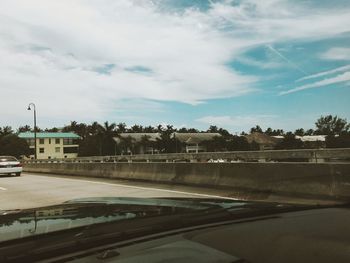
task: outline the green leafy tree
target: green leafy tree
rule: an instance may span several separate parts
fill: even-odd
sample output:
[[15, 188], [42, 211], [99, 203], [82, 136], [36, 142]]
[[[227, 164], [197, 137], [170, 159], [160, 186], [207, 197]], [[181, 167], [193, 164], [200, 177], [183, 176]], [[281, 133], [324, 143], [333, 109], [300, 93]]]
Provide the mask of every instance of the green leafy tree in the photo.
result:
[[97, 135], [99, 139], [100, 143], [100, 155], [114, 155], [115, 147], [115, 142], [113, 139], [117, 134], [115, 130], [117, 124], [113, 123], [109, 124], [108, 120], [102, 125], [100, 125], [98, 134]]
[[263, 132], [260, 126], [259, 125], [255, 125], [257, 126], [251, 128], [250, 131], [250, 133], [258, 132], [259, 133], [263, 133]]
[[[86, 138], [89, 134], [88, 126], [84, 123], [78, 123], [75, 121], [71, 121], [71, 123], [63, 128], [62, 131], [65, 132], [73, 132], [78, 135], [82, 138]], [[53, 128], [52, 132], [57, 132], [58, 130], [57, 128]]]
[[283, 129], [279, 129], [275, 130], [277, 129], [271, 130], [273, 129], [269, 127], [269, 128], [266, 129], [264, 133], [267, 135], [272, 136], [280, 136], [284, 135], [284, 133]]
[[79, 147], [79, 151], [78, 155], [81, 156], [95, 156], [99, 154], [100, 147], [99, 149], [100, 142], [97, 137], [98, 136], [87, 136], [87, 137], [80, 141]]
[[282, 129], [278, 129], [276, 130], [274, 129], [271, 135], [272, 136], [283, 136], [284, 134], [284, 130]]
[[133, 138], [130, 136], [126, 136], [128, 137], [120, 137], [120, 141], [118, 145], [118, 149], [119, 153], [128, 153], [128, 149], [131, 153], [131, 155], [134, 151], [134, 146], [135, 144]]
[[220, 134], [226, 139], [230, 138], [232, 136], [226, 129], [220, 128], [218, 130], [219, 135]]
[[314, 135], [315, 131], [312, 129], [308, 129], [305, 133], [304, 135], [308, 135], [309, 136]]
[[47, 132], [59, 132], [59, 129], [56, 127], [52, 127], [54, 128], [48, 128], [44, 130]]
[[300, 149], [304, 147], [304, 146], [303, 142], [299, 139], [296, 139], [294, 134], [290, 132], [288, 132], [284, 137], [284, 139], [276, 145], [276, 149]]
[[134, 133], [142, 133], [143, 131], [143, 126], [141, 125], [136, 125], [136, 124], [132, 126], [129, 130], [129, 132]]
[[160, 152], [168, 153], [175, 152], [177, 148], [177, 144], [176, 139], [172, 136], [173, 134], [176, 130], [172, 125], [168, 125], [164, 127], [162, 125], [158, 125], [158, 127], [157, 128], [160, 133], [160, 139], [157, 139], [155, 145], [156, 147], [159, 151]]
[[13, 134], [13, 131], [11, 127], [9, 126], [3, 126], [5, 127], [0, 127], [0, 138], [5, 136], [8, 135]]
[[342, 134], [338, 136], [330, 135], [326, 137], [326, 147], [329, 148], [349, 148], [350, 146], [350, 134]]
[[28, 125], [24, 125], [26, 126], [21, 126], [17, 129], [17, 133], [27, 132], [31, 132], [32, 130], [30, 126]]
[[216, 133], [218, 133], [219, 129], [217, 126], [213, 125], [212, 125], [208, 128], [207, 132]]
[[249, 150], [251, 149], [250, 145], [247, 140], [246, 137], [242, 136], [238, 136], [234, 135], [227, 143], [227, 150], [232, 151], [244, 151]]
[[142, 136], [140, 141], [137, 143], [136, 147], [139, 148], [139, 153], [141, 148], [142, 148], [144, 152], [148, 147], [152, 147], [154, 146], [152, 141], [150, 141], [150, 136], [146, 135], [145, 135], [143, 136]]
[[350, 124], [347, 123], [346, 119], [343, 119], [336, 116], [333, 117], [332, 115], [328, 115], [326, 116], [322, 116], [317, 120], [315, 124], [317, 128], [315, 132], [316, 134], [325, 135], [337, 135], [348, 132], [350, 128]]
[[272, 128], [270, 127], [268, 127], [265, 131], [264, 133], [267, 135], [271, 136], [274, 135], [273, 132]]
[[213, 139], [204, 141], [201, 143], [206, 147], [208, 152], [212, 152], [225, 151], [227, 150], [227, 143], [224, 137], [222, 136], [215, 136]]
[[299, 128], [301, 129], [296, 129], [294, 133], [295, 135], [300, 136], [304, 136], [305, 134], [305, 132], [303, 128]]
[[252, 141], [249, 146], [250, 146], [250, 150], [255, 151], [261, 150], [260, 149], [260, 147], [258, 143], [254, 141]]
[[189, 128], [183, 127], [177, 130], [179, 131], [176, 132], [183, 133], [198, 133], [199, 131], [200, 130], [193, 128]]
[[200, 131], [197, 129], [193, 128], [189, 128], [188, 127], [187, 132], [192, 133], [197, 133]]
[[127, 127], [125, 123], [120, 123], [116, 125], [116, 129], [117, 133], [125, 133], [127, 131]]
[[30, 152], [29, 146], [26, 140], [19, 138], [17, 135], [13, 134], [8, 134], [6, 135], [1, 137], [0, 142], [0, 155], [7, 155], [14, 156], [18, 158], [19, 158], [24, 155], [24, 156], [28, 156]]
[[156, 128], [155, 128], [152, 126], [146, 126], [148, 127], [144, 127], [144, 132], [149, 133], [155, 133], [156, 132]]

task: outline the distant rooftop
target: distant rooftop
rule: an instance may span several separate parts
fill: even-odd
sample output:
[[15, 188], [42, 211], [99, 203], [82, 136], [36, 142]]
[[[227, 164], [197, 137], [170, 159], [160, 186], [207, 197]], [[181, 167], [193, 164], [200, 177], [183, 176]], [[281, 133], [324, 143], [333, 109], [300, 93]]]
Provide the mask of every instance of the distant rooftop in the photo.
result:
[[173, 136], [181, 142], [188, 143], [201, 143], [201, 142], [214, 139], [215, 137], [219, 137], [223, 136], [219, 133], [180, 133], [176, 132], [172, 134], [174, 135]]
[[[37, 138], [75, 138], [77, 139], [81, 137], [72, 132], [37, 132]], [[22, 132], [24, 133], [19, 133], [18, 137], [25, 139], [34, 139], [34, 132]]]
[[295, 136], [297, 140], [298, 139], [299, 139], [304, 142], [309, 141], [320, 141], [325, 142], [326, 140], [326, 135], [307, 135], [305, 136]]
[[[325, 135], [307, 135], [303, 136], [295, 136], [296, 139], [299, 139], [304, 142], [314, 142], [318, 141], [325, 142], [327, 136]], [[271, 136], [278, 139], [282, 139], [285, 137], [283, 136]]]
[[118, 143], [120, 143], [121, 139], [121, 138], [125, 139], [129, 137], [134, 141], [132, 142], [141, 142], [143, 138], [147, 138], [150, 141], [156, 141], [157, 139], [161, 139], [161, 137], [160, 133], [122, 133], [117, 136], [119, 137], [114, 137], [113, 139]]
[[278, 138], [272, 137], [268, 135], [262, 133], [256, 132], [254, 132], [250, 134], [245, 136], [247, 140], [249, 143], [256, 142], [257, 144], [268, 145], [273, 145], [277, 144], [278, 140]]

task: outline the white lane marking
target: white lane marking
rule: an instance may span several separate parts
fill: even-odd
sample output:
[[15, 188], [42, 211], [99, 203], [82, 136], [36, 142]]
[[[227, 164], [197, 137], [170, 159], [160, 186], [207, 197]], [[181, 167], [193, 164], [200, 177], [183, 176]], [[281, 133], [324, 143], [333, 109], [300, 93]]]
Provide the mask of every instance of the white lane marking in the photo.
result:
[[7, 189], [3, 187], [0, 187], [0, 190], [6, 191]]
[[[181, 194], [191, 195], [195, 196], [212, 198], [216, 198], [234, 200], [243, 200], [238, 198], [226, 197], [217, 195], [213, 195], [196, 193], [173, 190], [161, 189], [160, 188], [146, 187], [132, 186], [120, 184], [93, 181], [87, 180], [79, 179], [59, 178], [55, 177], [53, 178], [69, 181], [81, 182], [85, 182], [95, 184], [99, 184], [113, 186], [128, 188], [142, 190], [150, 190], [155, 191], [172, 193]], [[45, 176], [43, 175], [33, 175], [36, 176]]]

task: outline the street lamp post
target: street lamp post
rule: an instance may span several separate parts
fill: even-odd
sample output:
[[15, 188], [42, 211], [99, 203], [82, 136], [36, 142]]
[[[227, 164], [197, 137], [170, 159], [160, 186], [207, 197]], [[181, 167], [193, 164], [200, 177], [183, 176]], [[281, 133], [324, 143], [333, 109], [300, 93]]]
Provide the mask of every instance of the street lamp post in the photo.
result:
[[35, 150], [34, 155], [34, 159], [37, 159], [37, 139], [36, 141], [37, 136], [35, 135], [37, 135], [36, 122], [36, 107], [34, 103], [30, 103], [28, 106], [27, 110], [31, 110], [31, 106], [33, 107], [34, 113], [34, 144]]

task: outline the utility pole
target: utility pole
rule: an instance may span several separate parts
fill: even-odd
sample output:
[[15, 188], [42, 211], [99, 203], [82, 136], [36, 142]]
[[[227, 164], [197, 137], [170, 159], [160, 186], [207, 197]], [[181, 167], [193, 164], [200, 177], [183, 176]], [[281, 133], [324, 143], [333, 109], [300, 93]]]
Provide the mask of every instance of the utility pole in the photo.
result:
[[36, 105], [34, 103], [30, 103], [28, 106], [27, 110], [31, 110], [31, 106], [33, 107], [34, 113], [34, 149], [35, 147], [34, 155], [34, 159], [37, 159], [37, 136], [36, 119]]

